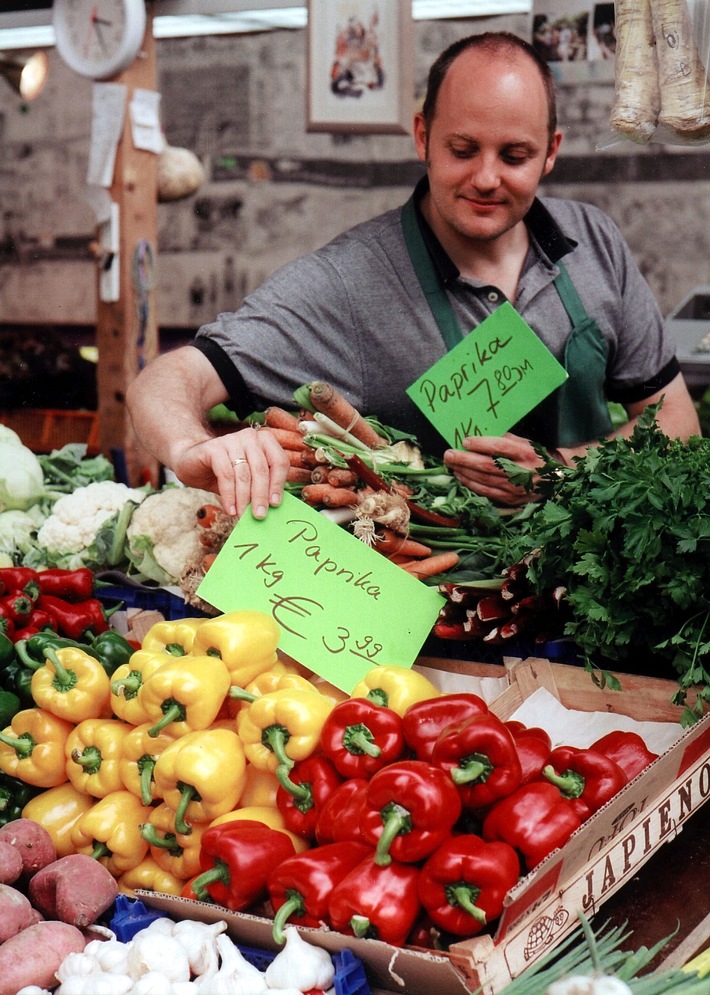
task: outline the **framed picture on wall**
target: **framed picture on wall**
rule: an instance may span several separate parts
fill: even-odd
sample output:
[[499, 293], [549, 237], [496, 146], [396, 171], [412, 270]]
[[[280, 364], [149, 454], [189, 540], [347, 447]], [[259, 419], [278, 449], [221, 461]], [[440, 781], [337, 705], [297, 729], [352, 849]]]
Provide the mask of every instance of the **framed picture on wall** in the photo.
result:
[[410, 132], [414, 106], [413, 61], [413, 26], [410, 0], [309, 0], [307, 30], [307, 131], [404, 134]]

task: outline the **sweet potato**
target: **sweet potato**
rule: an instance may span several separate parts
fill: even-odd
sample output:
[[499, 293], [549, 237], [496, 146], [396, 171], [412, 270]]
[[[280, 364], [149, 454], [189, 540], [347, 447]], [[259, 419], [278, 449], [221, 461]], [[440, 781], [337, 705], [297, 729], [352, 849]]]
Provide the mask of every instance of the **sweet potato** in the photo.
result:
[[37, 922], [38, 917], [28, 897], [18, 890], [9, 885], [0, 884], [0, 945], [11, 937]]
[[12, 884], [18, 880], [23, 870], [23, 862], [22, 857], [18, 850], [9, 843], [5, 842], [0, 842], [0, 883], [5, 884]]
[[69, 924], [53, 921], [43, 921], [30, 926], [0, 945], [0, 995], [13, 995], [26, 986], [34, 985], [43, 988], [54, 988], [57, 983], [55, 973], [65, 958], [72, 952], [83, 952], [86, 941], [80, 930]]
[[43, 826], [31, 819], [21, 818], [9, 822], [0, 828], [0, 842], [10, 843], [19, 853], [22, 858], [23, 866], [22, 873], [23, 877], [28, 878], [35, 874], [39, 869], [56, 860], [57, 855], [51, 836]]
[[118, 886], [114, 877], [99, 861], [87, 854], [72, 854], [60, 858], [38, 871], [29, 882], [28, 895], [32, 903], [46, 918], [58, 920], [83, 929], [95, 922], [113, 903], [118, 892]]

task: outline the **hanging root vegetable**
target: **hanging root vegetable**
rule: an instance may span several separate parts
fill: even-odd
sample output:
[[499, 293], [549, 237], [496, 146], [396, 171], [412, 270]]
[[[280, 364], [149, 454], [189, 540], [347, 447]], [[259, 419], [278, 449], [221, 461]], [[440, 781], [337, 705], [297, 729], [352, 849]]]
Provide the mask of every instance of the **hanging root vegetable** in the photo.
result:
[[[615, 95], [610, 122], [613, 129], [627, 138], [638, 143], [648, 143], [656, 128], [661, 104], [656, 46], [651, 10], [651, 0], [616, 0], [615, 11], [616, 50]], [[668, 0], [659, 0], [666, 5]]]
[[710, 95], [707, 72], [696, 46], [687, 0], [649, 0], [656, 45], [661, 96], [659, 123], [669, 128], [679, 137], [689, 140], [698, 140], [710, 137]]

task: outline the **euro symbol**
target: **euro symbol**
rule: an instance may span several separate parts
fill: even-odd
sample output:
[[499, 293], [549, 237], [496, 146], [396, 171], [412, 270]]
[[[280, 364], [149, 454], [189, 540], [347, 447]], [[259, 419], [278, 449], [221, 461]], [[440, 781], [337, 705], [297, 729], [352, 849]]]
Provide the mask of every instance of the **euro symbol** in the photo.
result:
[[310, 618], [312, 614], [311, 607], [316, 607], [323, 611], [323, 605], [315, 600], [302, 597], [273, 597], [270, 602], [273, 606], [272, 615], [279, 625], [288, 632], [303, 638], [303, 634], [290, 627], [284, 620], [288, 612], [300, 618]]

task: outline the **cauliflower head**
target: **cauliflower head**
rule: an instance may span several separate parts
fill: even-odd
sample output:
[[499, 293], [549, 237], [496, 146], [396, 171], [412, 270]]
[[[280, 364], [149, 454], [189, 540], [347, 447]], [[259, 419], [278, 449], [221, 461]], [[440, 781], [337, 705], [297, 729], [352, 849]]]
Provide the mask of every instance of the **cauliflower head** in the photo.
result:
[[105, 480], [88, 484], [60, 497], [55, 503], [51, 514], [42, 525], [37, 534], [37, 544], [42, 547], [50, 564], [69, 569], [84, 565], [97, 566], [106, 566], [102, 552], [105, 542], [99, 545], [97, 541], [102, 534], [105, 538], [112, 520], [116, 519], [128, 504], [139, 505], [146, 496], [145, 490], [131, 488], [122, 483]]
[[187, 564], [193, 561], [204, 549], [200, 541], [201, 530], [195, 517], [198, 510], [203, 504], [220, 504], [216, 494], [201, 489], [174, 485], [168, 485], [161, 490], [147, 496], [140, 506], [134, 511], [126, 533], [128, 558], [142, 577], [163, 585], [177, 584]]

